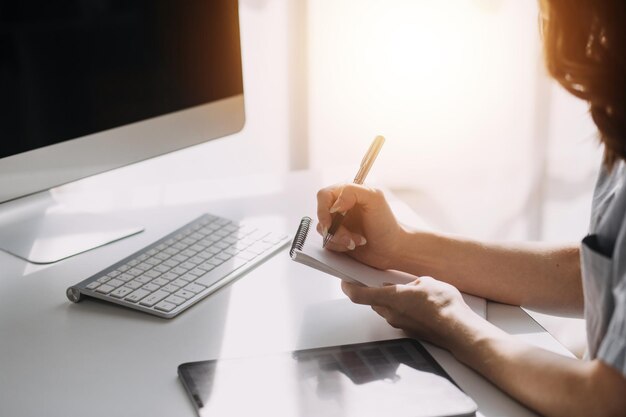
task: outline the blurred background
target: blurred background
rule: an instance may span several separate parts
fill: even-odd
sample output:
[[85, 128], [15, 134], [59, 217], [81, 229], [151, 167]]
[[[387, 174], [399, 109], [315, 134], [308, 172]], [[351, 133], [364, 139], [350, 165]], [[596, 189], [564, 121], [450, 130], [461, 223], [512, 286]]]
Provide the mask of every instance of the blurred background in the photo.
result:
[[[388, 187], [427, 219], [436, 228], [486, 239], [569, 241], [579, 241], [586, 233], [592, 190], [601, 154], [585, 103], [571, 97], [546, 75], [543, 62], [536, 1], [498, 0], [314, 0], [294, 5], [288, 1], [283, 2], [288, 39], [265, 43], [270, 67], [285, 61], [279, 45], [286, 47], [290, 91], [286, 91], [290, 128], [288, 132], [290, 168], [337, 169], [339, 180], [348, 180], [374, 135], [383, 134], [388, 140], [369, 181]], [[535, 313], [537, 319], [580, 356], [584, 345], [583, 320], [562, 320]], [[280, 0], [242, 0], [243, 12], [260, 15], [280, 10]], [[254, 117], [252, 91], [247, 90], [250, 117]], [[275, 67], [278, 86], [284, 79], [280, 69]], [[244, 35], [244, 54], [249, 51], [248, 36]]]
[[[537, 1], [495, 0], [240, 0], [240, 10], [247, 125], [240, 134], [168, 155], [168, 164], [181, 162], [171, 174], [173, 183], [191, 178], [283, 172], [301, 169], [336, 171], [337, 181], [350, 181], [365, 149], [376, 134], [383, 134], [388, 140], [367, 182], [388, 188], [408, 203], [436, 229], [496, 240], [581, 241], [587, 228], [592, 190], [602, 154], [585, 104], [567, 94], [548, 77], [543, 66]], [[585, 343], [582, 319], [564, 320], [533, 313], [541, 323], [579, 356]], [[105, 174], [109, 177], [136, 170], [136, 178], [149, 178], [151, 169], [159, 169], [161, 157]], [[225, 147], [237, 149], [242, 158], [238, 164], [219, 160], [220, 150]]]

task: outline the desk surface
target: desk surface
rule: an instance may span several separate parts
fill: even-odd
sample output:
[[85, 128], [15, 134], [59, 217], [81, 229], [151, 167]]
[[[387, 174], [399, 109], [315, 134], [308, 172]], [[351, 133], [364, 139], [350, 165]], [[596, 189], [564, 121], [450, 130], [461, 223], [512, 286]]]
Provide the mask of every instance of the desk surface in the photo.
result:
[[[0, 255], [0, 416], [112, 416], [195, 416], [194, 411], [177, 377], [177, 366], [183, 362], [222, 357], [235, 357], [313, 347], [402, 337], [401, 332], [389, 326], [369, 308], [350, 303], [341, 292], [337, 280], [289, 260], [286, 249], [255, 269], [172, 320], [165, 320], [95, 300], [72, 304], [64, 297], [66, 288], [151, 242], [204, 212], [209, 212], [292, 234], [302, 215], [315, 213], [315, 191], [327, 182], [323, 176], [308, 171], [279, 176], [268, 175], [224, 180], [206, 180], [94, 193], [83, 190], [76, 194], [70, 186], [57, 193], [60, 200], [67, 203], [86, 202], [91, 209], [114, 213], [145, 225], [146, 232], [46, 267], [31, 265], [4, 253]], [[523, 416], [534, 415], [441, 349], [426, 347], [465, 391], [474, 398], [484, 416]], [[519, 308], [489, 303], [488, 319], [523, 340], [566, 355], [567, 351]], [[391, 204], [405, 224], [417, 219], [403, 203], [396, 201]]]

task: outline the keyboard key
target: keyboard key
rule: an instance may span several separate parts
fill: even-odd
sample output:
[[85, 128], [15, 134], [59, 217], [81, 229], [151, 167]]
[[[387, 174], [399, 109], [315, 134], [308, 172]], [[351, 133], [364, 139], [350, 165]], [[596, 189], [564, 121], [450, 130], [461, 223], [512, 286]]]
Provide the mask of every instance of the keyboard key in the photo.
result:
[[171, 293], [178, 291], [180, 288], [181, 287], [177, 286], [171, 284], [167, 284], [161, 288], [161, 290]]
[[212, 223], [206, 226], [207, 229], [213, 231], [211, 230], [216, 230], [220, 228], [220, 225], [216, 224], [217, 223]]
[[187, 300], [191, 298], [196, 295], [194, 293], [183, 289], [181, 289], [174, 294]]
[[223, 252], [216, 255], [215, 258], [220, 260], [225, 261], [231, 258], [232, 256], [231, 254], [225, 253]]
[[142, 271], [146, 271], [152, 268], [153, 265], [150, 265], [150, 264], [146, 262], [142, 262], [142, 263], [136, 266], [136, 268], [142, 270]]
[[118, 288], [109, 294], [110, 295], [116, 298], [122, 298], [133, 291], [133, 290], [127, 287], [122, 287]]
[[206, 259], [197, 256], [196, 257], [190, 258], [190, 260], [186, 262], [181, 263], [179, 266], [181, 268], [185, 268], [183, 269], [189, 270], [193, 269], [197, 265], [201, 263]]
[[222, 249], [215, 246], [212, 246], [206, 249], [207, 252], [214, 255], [215, 254], [219, 253], [223, 250]]
[[186, 245], [180, 242], [178, 242], [172, 246], [175, 249], [179, 251], [184, 250], [186, 247]]
[[216, 257], [213, 257], [207, 261], [209, 265], [213, 265], [216, 266], [220, 265], [224, 262], [223, 260]]
[[[170, 282], [171, 285], [179, 287], [183, 287], [189, 284], [189, 282], [180, 278]], [[194, 279], [196, 278], [194, 275]]]
[[116, 288], [124, 284], [124, 282], [120, 280], [116, 279], [112, 279], [106, 283], [109, 285], [115, 288]]
[[176, 274], [171, 271], [160, 276], [160, 278], [169, 281], [176, 279], [179, 277], [179, 274]]
[[134, 279], [135, 278], [131, 275], [126, 273], [122, 273], [116, 278], [124, 282], [127, 282]]
[[175, 295], [171, 295], [164, 300], [171, 303], [172, 303], [176, 305], [179, 305], [185, 302], [186, 300], [186, 299]]
[[163, 273], [168, 272], [171, 268], [168, 267], [162, 264], [161, 264], [157, 266], [152, 269], [155, 270], [161, 273]]
[[162, 301], [156, 305], [155, 308], [156, 309], [161, 311], [168, 312], [172, 310], [176, 307], [176, 305], [165, 301]]
[[127, 282], [125, 285], [125, 286], [134, 290], [139, 288], [144, 284], [136, 280], [132, 280], [134, 281]]
[[168, 274], [170, 273], [175, 275], [178, 276], [182, 275], [186, 273], [188, 269], [183, 268], [179, 267], [175, 267], [177, 268], [173, 268], [170, 272], [169, 270]]
[[210, 262], [210, 260], [207, 261], [199, 265], [198, 266], [197, 268], [202, 270], [205, 272], [206, 272], [213, 269], [216, 265], [216, 261]]
[[208, 245], [196, 244], [195, 244], [188, 249], [198, 252], [196, 253], [204, 251]]
[[140, 305], [147, 306], [151, 307], [152, 306], [164, 298], [170, 295], [169, 293], [165, 291], [159, 290], [142, 299], [140, 302]]
[[172, 259], [170, 259], [168, 260], [163, 262], [162, 265], [164, 265], [168, 267], [173, 268], [179, 265], [180, 262], [178, 262]]
[[220, 229], [216, 231], [215, 230], [214, 235], [217, 236], [222, 237], [222, 238], [229, 235], [230, 233], [229, 231], [222, 229]]
[[102, 284], [106, 283], [107, 281], [111, 280], [111, 278], [107, 276], [103, 276], [99, 278], [96, 281]]
[[182, 243], [187, 246], [193, 245], [196, 241], [195, 240], [188, 237], [182, 240], [181, 239], [181, 244]]
[[196, 255], [197, 251], [193, 251], [193, 250], [188, 249], [180, 253], [190, 258]]
[[216, 268], [211, 271], [206, 273], [198, 278], [195, 283], [209, 287], [214, 284], [223, 277], [233, 271], [240, 268], [248, 262], [244, 260], [236, 258], [232, 258]]
[[148, 259], [144, 262], [146, 263], [153, 266], [158, 265], [162, 261], [155, 257], [152, 257]]
[[141, 275], [144, 271], [140, 270], [142, 269], [135, 268], [133, 268], [127, 271], [127, 273], [131, 275], [136, 276]]
[[99, 286], [100, 285], [102, 284], [98, 283], [100, 282], [94, 281], [92, 282], [85, 287], [88, 289], [93, 290]]
[[155, 291], [160, 288], [160, 286], [152, 283], [147, 283], [149, 284], [145, 284], [142, 288], [147, 290], [151, 292]]
[[198, 276], [202, 275], [206, 273], [206, 270], [205, 270], [201, 268], [197, 267], [187, 273], [193, 275]]
[[151, 281], [151, 282], [156, 285], [161, 286], [165, 285], [169, 283], [169, 281], [162, 278], [157, 278]]
[[188, 258], [181, 254], [178, 254], [171, 258], [171, 259], [180, 263], [180, 262], [184, 262], [187, 261]]
[[[190, 273], [186, 273], [178, 278], [178, 279], [186, 281], [194, 281], [196, 278], [197, 280], [198, 275], [195, 275]], [[179, 284], [175, 284], [173, 285], [177, 285]]]
[[231, 255], [235, 255], [240, 252], [241, 252], [241, 249], [240, 249], [235, 246], [232, 246], [226, 249], [222, 253], [230, 254]]
[[151, 292], [144, 289], [137, 289], [124, 299], [130, 302], [135, 303], [147, 296]]
[[140, 276], [135, 278], [135, 281], [137, 281], [143, 284], [145, 284], [150, 282], [154, 279], [146, 275], [142, 275]]
[[153, 269], [144, 273], [143, 275], [152, 278], [156, 278], [160, 276], [161, 274], [161, 273]]
[[193, 262], [197, 264], [200, 264], [210, 258], [214, 254], [206, 250], [201, 251], [203, 252], [198, 252], [198, 254], [192, 258], [189, 259], [190, 262]]
[[169, 259], [170, 256], [168, 254], [161, 252], [160, 252], [155, 255], [154, 254], [154, 258], [158, 259], [162, 261], [168, 259]]
[[201, 233], [196, 232], [188, 236], [196, 241], [203, 238], [205, 235]]
[[218, 241], [220, 242], [216, 242], [212, 247], [214, 247], [218, 248], [222, 250], [228, 248], [230, 245], [222, 241]]
[[199, 285], [195, 283], [192, 283], [183, 288], [186, 290], [197, 294], [198, 293], [202, 292], [206, 287]]
[[96, 292], [104, 294], [108, 294], [110, 292], [115, 289], [114, 287], [106, 284], [101, 284], [96, 290]]
[[121, 274], [121, 272], [119, 271], [115, 270], [110, 272], [106, 275], [109, 276], [107, 277], [114, 278]]

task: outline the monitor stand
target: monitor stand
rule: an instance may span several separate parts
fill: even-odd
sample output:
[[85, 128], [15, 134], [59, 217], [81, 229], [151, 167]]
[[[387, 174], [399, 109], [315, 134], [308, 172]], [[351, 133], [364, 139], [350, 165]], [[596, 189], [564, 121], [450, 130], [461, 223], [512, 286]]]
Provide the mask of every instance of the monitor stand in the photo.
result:
[[45, 191], [4, 203], [0, 207], [0, 249], [29, 262], [37, 264], [46, 264], [55, 262], [143, 231], [143, 227], [129, 224], [125, 220], [99, 213], [76, 212], [57, 202], [50, 191]]

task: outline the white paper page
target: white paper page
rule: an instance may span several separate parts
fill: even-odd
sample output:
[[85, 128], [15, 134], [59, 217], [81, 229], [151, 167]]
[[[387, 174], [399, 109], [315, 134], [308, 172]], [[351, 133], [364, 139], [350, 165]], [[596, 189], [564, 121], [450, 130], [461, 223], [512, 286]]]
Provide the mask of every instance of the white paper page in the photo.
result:
[[[322, 237], [312, 229], [307, 237], [302, 253], [328, 266], [331, 270], [323, 271], [332, 275], [339, 276], [345, 275], [370, 287], [382, 287], [385, 283], [398, 284], [405, 284], [415, 280], [415, 276], [403, 272], [387, 270], [385, 271], [376, 269], [361, 263], [344, 254], [331, 251], [322, 248]], [[462, 293], [465, 301], [475, 313], [486, 319], [486, 300], [482, 298], [467, 294]]]

